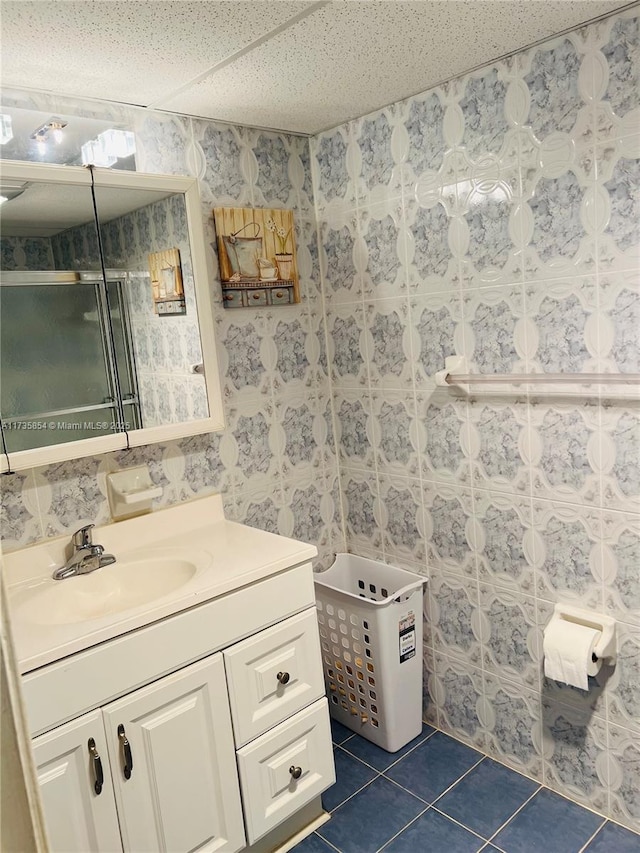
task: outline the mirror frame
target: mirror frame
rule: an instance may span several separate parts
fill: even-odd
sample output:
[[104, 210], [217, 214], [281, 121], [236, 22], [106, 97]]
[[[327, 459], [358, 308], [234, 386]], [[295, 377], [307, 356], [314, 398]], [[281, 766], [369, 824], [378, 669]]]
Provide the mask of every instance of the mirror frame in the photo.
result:
[[[20, 451], [9, 453], [11, 469], [16, 471], [112, 451], [222, 430], [225, 426], [218, 363], [216, 352], [211, 280], [207, 268], [207, 257], [202, 218], [202, 211], [197, 179], [188, 177], [113, 170], [95, 167], [94, 172], [96, 188], [135, 189], [154, 190], [184, 194], [203, 362], [209, 413], [209, 418], [145, 428]], [[4, 180], [23, 182], [31, 181], [61, 185], [86, 186], [89, 193], [91, 185], [91, 172], [84, 167], [35, 164], [30, 162], [0, 160], [0, 174]], [[6, 456], [2, 453], [0, 460], [0, 473], [9, 472]]]

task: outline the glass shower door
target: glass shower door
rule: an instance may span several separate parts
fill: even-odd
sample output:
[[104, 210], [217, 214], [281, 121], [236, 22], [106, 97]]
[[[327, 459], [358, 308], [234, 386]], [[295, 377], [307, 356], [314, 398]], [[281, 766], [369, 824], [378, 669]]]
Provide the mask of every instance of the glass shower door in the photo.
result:
[[104, 321], [99, 283], [65, 282], [63, 276], [54, 272], [50, 282], [8, 284], [5, 279], [0, 287], [0, 316], [2, 323], [0, 342], [0, 362], [2, 373], [0, 404], [6, 449], [11, 452], [118, 432], [118, 407], [103, 325]]

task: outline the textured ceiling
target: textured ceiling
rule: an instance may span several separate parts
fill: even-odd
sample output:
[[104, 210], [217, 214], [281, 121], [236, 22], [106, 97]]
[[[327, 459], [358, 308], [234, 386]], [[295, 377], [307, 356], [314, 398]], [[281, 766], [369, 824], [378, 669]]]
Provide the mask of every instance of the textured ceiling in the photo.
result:
[[2, 84], [7, 87], [40, 89], [66, 95], [116, 101], [238, 123], [309, 133], [314, 133], [403, 98], [511, 52], [629, 4], [612, 0], [463, 0], [334, 0], [330, 2], [288, 2], [284, 0], [126, 0], [1, 0]]
[[[37, 182], [27, 183], [23, 193], [0, 207], [0, 227], [4, 236], [51, 236], [64, 230], [95, 221], [89, 185], [77, 186], [55, 185]], [[97, 195], [101, 223], [105, 223], [166, 197], [169, 193], [161, 191], [133, 189], [124, 190], [99, 186]], [[11, 181], [14, 187], [19, 182]]]

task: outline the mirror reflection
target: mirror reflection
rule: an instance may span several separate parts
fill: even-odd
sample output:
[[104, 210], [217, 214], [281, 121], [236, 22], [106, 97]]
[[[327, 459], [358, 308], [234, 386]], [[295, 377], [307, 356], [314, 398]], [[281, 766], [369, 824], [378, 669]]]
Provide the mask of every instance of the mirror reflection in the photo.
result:
[[[89, 264], [88, 256], [98, 257], [98, 241], [90, 191], [88, 187], [23, 184], [0, 206], [0, 225], [2, 236], [2, 276], [0, 290], [0, 406], [6, 450], [12, 452], [117, 432], [120, 418], [116, 371], [111, 346], [111, 320], [106, 291], [98, 263]], [[60, 255], [60, 240], [62, 234], [77, 234], [80, 228], [85, 229], [86, 245], [73, 241], [71, 256], [61, 272], [56, 260]], [[78, 269], [86, 270], [82, 278]]]
[[8, 453], [124, 431], [202, 419], [209, 415], [204, 377], [191, 369], [202, 357], [184, 196], [158, 191], [96, 187], [97, 224], [89, 187], [30, 182], [2, 190], [7, 200], [0, 207], [2, 274], [0, 281], [0, 382], [0, 406], [5, 444]]
[[202, 356], [185, 201], [181, 194], [164, 194], [156, 192], [95, 187], [105, 263], [106, 267], [126, 271], [126, 291], [137, 376], [141, 418], [144, 426], [156, 426], [206, 418], [209, 414], [204, 377], [193, 373], [192, 367], [202, 361]]

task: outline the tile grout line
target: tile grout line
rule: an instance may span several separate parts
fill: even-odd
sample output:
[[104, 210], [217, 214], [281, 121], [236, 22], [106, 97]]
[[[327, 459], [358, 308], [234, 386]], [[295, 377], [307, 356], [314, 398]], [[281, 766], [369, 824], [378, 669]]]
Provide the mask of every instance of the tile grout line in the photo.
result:
[[[384, 771], [380, 771], [350, 753], [346, 753], [351, 757], [358, 761], [368, 768], [374, 771], [376, 775], [371, 779], [347, 797], [328, 813], [332, 815], [350, 800], [380, 778], [382, 778], [386, 781], [390, 782], [398, 787], [402, 790], [424, 803], [428, 807], [431, 805], [421, 797], [405, 788], [401, 785], [388, 777], [384, 776]], [[317, 830], [318, 834], [321, 831]]]
[[[390, 779], [385, 776], [383, 771], [379, 771], [362, 761], [358, 758], [350, 753], [347, 753], [349, 756], [354, 758], [362, 763], [367, 767], [375, 771], [376, 775], [368, 782], [364, 785], [355, 791], [333, 809], [329, 812], [331, 816], [339, 809], [352, 799], [358, 794], [371, 785], [376, 781], [382, 778], [386, 781], [390, 782], [398, 787], [402, 790], [414, 797], [421, 802], [425, 804], [425, 808], [420, 813], [414, 820], [416, 819], [426, 812], [430, 808], [430, 804], [423, 799], [407, 789]], [[316, 832], [316, 833], [323, 841], [327, 841], [321, 833], [320, 827]], [[436, 732], [434, 731], [428, 735], [422, 743], [426, 742], [427, 739], [433, 735]], [[414, 749], [415, 749], [422, 744], [418, 744]], [[391, 839], [384, 843], [388, 844]], [[340, 748], [340, 745], [336, 745], [337, 748]], [[398, 832], [402, 832], [406, 827]], [[400, 761], [404, 756], [397, 760]], [[339, 850], [338, 853], [342, 853]], [[407, 756], [409, 753], [406, 753]], [[348, 738], [348, 740], [352, 738]], [[393, 836], [394, 838], [397, 836]], [[409, 751], [412, 752], [413, 750]], [[409, 822], [412, 823], [413, 821]], [[398, 835], [399, 833], [395, 834]]]
[[431, 803], [430, 803], [422, 797], [402, 785], [394, 780], [388, 777], [384, 776], [384, 774], [380, 774], [383, 779], [388, 782], [394, 785], [404, 792], [410, 795], [418, 800], [423, 803], [428, 807], [431, 807]]
[[[484, 760], [484, 756], [478, 761], [463, 774], [459, 777], [431, 802], [427, 805], [432, 806], [438, 801], [447, 793], [459, 782], [464, 778]], [[388, 777], [384, 776], [387, 780], [392, 782], [402, 789], [423, 801], [428, 802], [414, 792], [411, 791]], [[384, 775], [384, 773], [380, 775]]]
[[453, 823], [459, 826], [468, 832], [482, 840], [485, 844], [488, 843], [488, 839], [477, 831], [473, 829], [469, 826], [464, 824], [460, 821], [443, 811], [433, 804], [430, 807], [437, 813]]
[[[348, 802], [378, 779], [381, 774], [378, 774], [355, 791], [347, 797], [341, 802], [337, 805], [328, 813], [332, 816]], [[321, 828], [315, 831], [319, 834], [321, 834]]]
[[512, 815], [497, 828], [493, 834], [489, 837], [488, 841], [492, 843], [497, 836], [528, 804], [533, 798], [537, 796], [544, 786], [538, 782], [539, 788], [530, 795]]
[[585, 853], [588, 849], [590, 844], [601, 831], [607, 822], [606, 817], [600, 825], [580, 850], [579, 853]]
[[423, 745], [434, 734], [436, 730], [425, 736], [424, 740], [417, 744], [385, 768], [381, 770], [366, 761], [355, 754], [350, 752], [345, 748], [343, 747], [344, 751], [352, 757], [369, 767], [377, 773], [381, 775], [385, 773], [406, 757], [415, 751], [418, 747]]
[[[318, 830], [317, 830], [308, 837], [313, 837], [313, 835], [317, 835], [321, 840], [337, 853], [343, 853], [343, 851], [330, 842], [326, 840], [323, 836], [320, 835]], [[292, 853], [296, 850], [294, 847]]]
[[332, 745], [336, 747], [339, 747], [350, 740], [357, 735], [354, 731], [348, 736], [343, 740], [344, 741], [338, 742], [332, 740]]
[[[539, 780], [534, 779], [491, 756], [483, 753], [451, 735], [426, 723], [433, 729], [422, 741], [383, 770], [379, 770], [349, 751], [343, 746], [355, 737], [355, 733], [340, 744], [335, 744], [336, 748], [340, 748], [350, 756], [375, 772], [376, 776], [348, 797], [333, 810], [331, 814], [367, 787], [381, 777], [395, 785], [407, 793], [426, 804], [427, 808], [388, 841], [376, 852], [378, 853], [418, 818], [430, 808], [487, 843], [483, 849], [491, 845], [498, 847], [493, 841], [497, 836], [525, 807], [541, 790], [546, 790], [600, 818], [602, 822], [594, 833], [578, 853], [585, 853], [589, 844], [608, 822], [632, 833], [632, 829], [550, 788]], [[512, 772], [535, 783], [537, 788], [508, 819], [502, 823], [487, 840], [474, 830], [458, 821], [437, 807], [437, 803], [468, 774], [479, 766], [486, 757]], [[480, 756], [479, 760], [442, 792], [431, 803], [386, 775], [387, 772], [431, 738], [437, 731], [461, 743], [474, 751]]]
[[[331, 428], [333, 436], [333, 452], [335, 456], [335, 469], [337, 480], [341, 538], [341, 550], [348, 550], [346, 518], [344, 508], [344, 494], [340, 456], [337, 439], [337, 424], [334, 395], [335, 389], [332, 368], [329, 357], [330, 350], [329, 341], [330, 334], [328, 320], [330, 307], [326, 292], [328, 283], [326, 279], [324, 265], [321, 260], [324, 248], [323, 239], [323, 230], [325, 223], [322, 218], [325, 214], [321, 211], [318, 199], [320, 186], [317, 174], [317, 163], [316, 154], [309, 137], [308, 148], [313, 198], [313, 223], [316, 234], [316, 247], [318, 262], [320, 300], [322, 315], [322, 330], [326, 360], [328, 407], [331, 418]], [[323, 456], [323, 471], [327, 471], [327, 463]], [[332, 543], [332, 553], [337, 553]]]
[[400, 830], [384, 843], [381, 847], [377, 848], [376, 853], [380, 853], [400, 835], [429, 811], [430, 807], [427, 805], [417, 816], [410, 821]]
[[[506, 763], [503, 758], [482, 751], [463, 740], [455, 734], [439, 728], [431, 723], [424, 723], [435, 729], [429, 737], [438, 732], [472, 750], [483, 757], [492, 761], [524, 778], [533, 782], [541, 788], [555, 794], [589, 812], [601, 818], [637, 835], [640, 835], [636, 830], [625, 824], [596, 810], [589, 806], [551, 787], [543, 781]], [[575, 710], [576, 706], [568, 703], [560, 702], [566, 708]], [[632, 732], [632, 730], [622, 727], [627, 731]], [[516, 684], [514, 681], [509, 683]]]
[[[436, 727], [436, 730], [467, 747], [477, 752], [483, 756], [510, 770], [542, 787], [549, 788], [541, 780], [529, 775], [521, 770], [515, 768], [511, 765], [506, 763], [503, 758], [483, 751], [463, 740], [458, 735]], [[523, 687], [516, 682], [505, 679], [512, 686]], [[571, 800], [573, 803], [578, 801]], [[573, 708], [574, 706], [566, 706]]]

